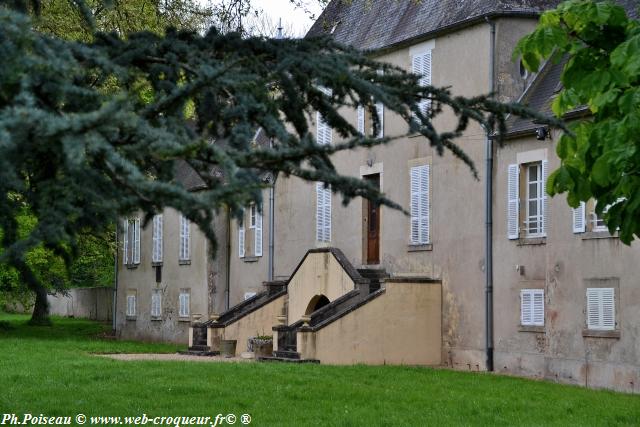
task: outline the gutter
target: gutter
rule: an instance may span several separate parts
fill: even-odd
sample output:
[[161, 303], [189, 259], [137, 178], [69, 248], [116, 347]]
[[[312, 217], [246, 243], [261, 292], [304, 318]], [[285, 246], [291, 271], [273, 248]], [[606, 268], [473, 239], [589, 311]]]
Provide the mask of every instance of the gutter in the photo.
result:
[[[268, 281], [270, 282], [274, 280], [274, 269], [275, 235], [274, 233], [275, 229], [275, 195], [276, 175], [274, 172], [273, 177], [273, 181], [271, 184], [269, 191], [269, 236], [268, 259]], [[270, 148], [274, 147], [273, 146], [273, 138], [270, 139]]]
[[[486, 148], [485, 191], [485, 331], [486, 367], [489, 372], [494, 371], [494, 351], [493, 316], [493, 216], [492, 208], [493, 192], [493, 143], [492, 136], [487, 128], [485, 148]], [[490, 52], [489, 56], [490, 64], [490, 93], [493, 94], [495, 90], [495, 41], [496, 33], [495, 22], [487, 17], [485, 19], [490, 28]]]
[[115, 241], [116, 245], [114, 267], [114, 285], [113, 292], [112, 315], [112, 331], [116, 334], [116, 327], [117, 323], [116, 319], [117, 315], [117, 297], [118, 279], [119, 245], [119, 231], [118, 227], [119, 219], [117, 219], [115, 226]]
[[226, 252], [226, 271], [225, 296], [225, 312], [230, 308], [230, 291], [231, 273], [230, 269], [231, 257], [231, 218], [230, 209], [228, 206], [226, 210], [227, 222], [227, 240], [226, 244], [227, 248]]

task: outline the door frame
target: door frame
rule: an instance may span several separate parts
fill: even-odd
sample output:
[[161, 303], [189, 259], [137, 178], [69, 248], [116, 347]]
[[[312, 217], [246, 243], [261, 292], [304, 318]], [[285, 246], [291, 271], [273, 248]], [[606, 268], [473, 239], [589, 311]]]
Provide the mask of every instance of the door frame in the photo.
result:
[[[379, 250], [378, 258], [379, 264], [367, 264], [368, 252], [368, 229], [367, 225], [368, 211], [368, 200], [363, 198], [362, 201], [361, 220], [362, 228], [362, 266], [373, 265], [379, 265], [381, 262], [383, 250], [382, 231], [383, 233], [383, 216], [381, 207], [378, 208], [379, 235], [378, 239], [379, 245], [378, 252]], [[383, 162], [379, 162], [377, 163], [372, 163], [371, 166], [360, 166], [360, 178], [364, 180], [366, 176], [379, 174], [379, 187], [382, 192], [384, 188]]]

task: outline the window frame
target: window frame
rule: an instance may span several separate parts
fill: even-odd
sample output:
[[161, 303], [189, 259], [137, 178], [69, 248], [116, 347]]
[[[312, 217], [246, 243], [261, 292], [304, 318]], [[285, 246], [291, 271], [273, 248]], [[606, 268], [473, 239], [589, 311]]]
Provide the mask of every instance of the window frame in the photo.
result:
[[127, 318], [135, 318], [137, 315], [137, 293], [134, 291], [128, 291], [126, 295], [126, 309], [125, 313]]
[[[537, 238], [545, 236], [544, 229], [544, 220], [545, 186], [542, 161], [526, 163], [521, 166], [525, 168], [525, 178], [524, 182], [525, 190], [525, 201], [524, 218], [525, 236], [528, 238]], [[537, 214], [531, 215], [530, 211], [532, 201], [536, 204]], [[534, 198], [531, 195], [531, 184], [535, 185], [537, 194]], [[531, 171], [535, 168], [537, 175], [535, 180], [531, 180]], [[536, 232], [531, 232], [531, 223], [537, 223]]]
[[[178, 308], [178, 314], [179, 318], [184, 319], [189, 318], [191, 314], [190, 305], [190, 289], [181, 289], [179, 294], [178, 303], [179, 301]], [[186, 303], [183, 302], [184, 299], [186, 299]], [[185, 310], [182, 310], [184, 306]]]
[[[150, 314], [152, 318], [160, 318], [162, 315], [162, 293], [160, 289], [153, 289], [151, 296], [151, 307]], [[157, 306], [157, 311], [153, 309]], [[158, 299], [157, 303], [153, 300]]]
[[[588, 287], [586, 290], [586, 305], [585, 309], [587, 330], [592, 331], [614, 331], [617, 329], [616, 310], [616, 287]], [[604, 299], [607, 293], [610, 293], [610, 312], [606, 313], [605, 301]], [[598, 320], [595, 324], [592, 321], [592, 311], [597, 311]], [[611, 320], [611, 324], [607, 324], [607, 319]], [[590, 304], [597, 304], [596, 308]]]
[[[545, 293], [544, 289], [527, 288], [527, 289], [520, 289], [520, 325], [527, 327], [545, 327]], [[538, 297], [542, 306], [541, 318], [536, 316], [536, 297]], [[525, 298], [528, 298], [528, 307], [525, 307]], [[529, 321], [525, 320], [527, 316], [531, 319]]]

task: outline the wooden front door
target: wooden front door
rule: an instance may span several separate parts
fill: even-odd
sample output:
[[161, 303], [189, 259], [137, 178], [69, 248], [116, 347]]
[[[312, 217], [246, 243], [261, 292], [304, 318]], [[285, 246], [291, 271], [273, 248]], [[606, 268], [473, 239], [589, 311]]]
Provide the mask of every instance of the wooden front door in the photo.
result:
[[[371, 265], [379, 264], [380, 232], [380, 206], [368, 200], [366, 202], [365, 224], [366, 230], [366, 264]], [[380, 188], [380, 174], [366, 175], [364, 178], [375, 187]]]

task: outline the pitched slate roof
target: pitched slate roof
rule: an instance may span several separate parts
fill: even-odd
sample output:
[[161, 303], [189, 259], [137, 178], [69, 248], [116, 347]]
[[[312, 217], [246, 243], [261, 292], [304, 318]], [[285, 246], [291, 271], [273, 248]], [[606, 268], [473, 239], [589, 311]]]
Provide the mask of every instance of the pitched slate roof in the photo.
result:
[[501, 16], [536, 16], [542, 11], [558, 4], [559, 0], [377, 0], [332, 0], [308, 32], [307, 37], [331, 34], [337, 42], [368, 50], [384, 49], [422, 38], [427, 38], [436, 34], [481, 21], [484, 17]]
[[[530, 85], [525, 91], [518, 102], [531, 108], [540, 113], [548, 115], [552, 115], [551, 105], [554, 97], [562, 88], [562, 84], [560, 81], [561, 74], [567, 60], [565, 59], [558, 63], [548, 62], [544, 64]], [[525, 134], [529, 134], [539, 127], [533, 120], [512, 116], [507, 121], [507, 125], [508, 131], [506, 135], [507, 138], [513, 138]], [[617, 3], [625, 8], [629, 16], [638, 20], [640, 2], [637, 0], [616, 0]], [[567, 113], [564, 118], [568, 119], [577, 116], [583, 116], [589, 112], [587, 106], [580, 106]]]

